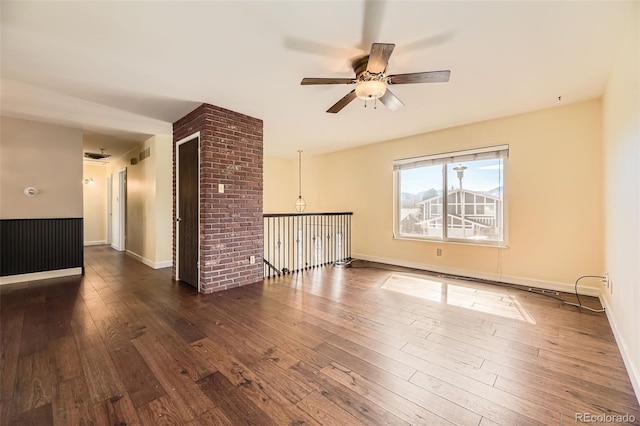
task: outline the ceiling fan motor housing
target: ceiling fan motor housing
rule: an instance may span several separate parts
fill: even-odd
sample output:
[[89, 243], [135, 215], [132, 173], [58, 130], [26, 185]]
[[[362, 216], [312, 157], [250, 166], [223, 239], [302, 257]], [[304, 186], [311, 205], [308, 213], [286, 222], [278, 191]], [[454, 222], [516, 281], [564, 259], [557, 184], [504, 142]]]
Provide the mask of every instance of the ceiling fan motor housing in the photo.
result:
[[364, 55], [353, 60], [352, 63], [352, 67], [355, 73], [356, 77], [357, 78], [358, 78], [366, 71], [369, 59], [369, 55]]

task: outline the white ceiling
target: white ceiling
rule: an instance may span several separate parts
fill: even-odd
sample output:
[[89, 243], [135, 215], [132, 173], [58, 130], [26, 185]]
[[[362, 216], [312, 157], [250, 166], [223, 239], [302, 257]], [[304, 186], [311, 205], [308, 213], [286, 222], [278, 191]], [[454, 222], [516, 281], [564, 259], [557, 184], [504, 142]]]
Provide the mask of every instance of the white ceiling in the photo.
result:
[[[602, 96], [623, 25], [628, 25], [633, 2], [597, 1], [469, 2], [391, 1], [366, 4], [362, 1], [222, 1], [32, 2], [3, 0], [1, 17], [2, 77], [2, 115], [49, 122], [139, 141], [152, 134], [171, 134], [171, 124], [204, 101], [264, 120], [265, 154], [295, 158], [297, 149], [314, 154]], [[302, 77], [353, 77], [349, 60], [368, 51], [372, 41], [396, 43], [387, 71], [391, 74], [451, 69], [451, 82], [392, 86], [392, 91], [407, 105], [396, 113], [379, 106], [375, 110], [357, 99], [336, 115], [324, 112], [353, 87], [349, 86], [299, 86]]]

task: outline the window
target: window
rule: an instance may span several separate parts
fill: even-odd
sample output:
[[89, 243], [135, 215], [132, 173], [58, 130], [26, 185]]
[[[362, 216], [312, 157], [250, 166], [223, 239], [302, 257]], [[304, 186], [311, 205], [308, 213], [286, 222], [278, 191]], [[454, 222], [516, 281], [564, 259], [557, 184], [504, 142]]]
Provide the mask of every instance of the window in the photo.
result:
[[504, 171], [508, 156], [508, 145], [398, 160], [394, 161], [395, 187], [395, 225], [394, 234], [396, 238], [418, 239], [452, 241], [493, 245], [505, 245], [504, 184]]

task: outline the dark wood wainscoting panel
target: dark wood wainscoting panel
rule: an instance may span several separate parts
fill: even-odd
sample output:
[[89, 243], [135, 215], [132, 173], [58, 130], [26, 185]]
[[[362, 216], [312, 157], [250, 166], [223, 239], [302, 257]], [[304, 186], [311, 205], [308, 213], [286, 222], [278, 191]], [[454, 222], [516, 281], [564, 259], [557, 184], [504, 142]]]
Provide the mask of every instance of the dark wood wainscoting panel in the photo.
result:
[[84, 251], [83, 242], [83, 218], [56, 218], [54, 219], [12, 219], [0, 220], [0, 276], [5, 276], [80, 267], [84, 267], [83, 258]]

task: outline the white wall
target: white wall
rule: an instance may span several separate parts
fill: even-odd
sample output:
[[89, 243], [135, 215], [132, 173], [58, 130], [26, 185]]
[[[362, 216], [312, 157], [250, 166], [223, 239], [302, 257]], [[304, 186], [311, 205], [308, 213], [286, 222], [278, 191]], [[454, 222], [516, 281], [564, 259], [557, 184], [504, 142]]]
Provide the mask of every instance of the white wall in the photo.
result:
[[610, 286], [604, 292], [609, 317], [637, 394], [640, 401], [640, 63], [640, 6], [636, 1], [635, 6], [636, 13], [629, 16], [628, 29], [624, 44], [620, 44], [616, 62], [606, 88], [603, 104], [604, 141], [603, 146], [604, 169], [605, 267], [610, 277]]
[[[5, 117], [1, 117], [0, 150], [0, 218], [5, 219], [28, 218], [81, 218], [83, 214], [83, 199], [82, 168], [83, 142], [81, 130]], [[28, 198], [23, 192], [25, 188], [30, 186], [38, 189], [38, 195]]]
[[105, 244], [107, 239], [107, 218], [106, 167], [103, 165], [83, 164], [83, 181], [87, 179], [93, 179], [93, 183], [83, 183], [83, 207], [84, 241], [85, 245]]

